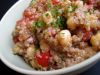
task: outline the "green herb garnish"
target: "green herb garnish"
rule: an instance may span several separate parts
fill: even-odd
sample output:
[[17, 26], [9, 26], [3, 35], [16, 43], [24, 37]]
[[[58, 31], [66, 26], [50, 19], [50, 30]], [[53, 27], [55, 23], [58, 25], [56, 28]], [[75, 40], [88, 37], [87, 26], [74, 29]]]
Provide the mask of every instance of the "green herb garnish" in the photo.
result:
[[96, 10], [96, 7], [93, 7], [94, 10]]
[[46, 13], [45, 16], [49, 16], [49, 13]]
[[51, 67], [50, 63], [49, 62], [48, 66]]
[[38, 65], [41, 69], [41, 71], [42, 71], [44, 67], [38, 64]]
[[70, 5], [68, 5], [68, 8], [70, 8]]
[[35, 22], [35, 25], [39, 27], [43, 26], [43, 22], [38, 20], [38, 18]]
[[37, 9], [38, 9], [38, 7], [34, 7]]
[[75, 5], [73, 9], [74, 12], [75, 10], [76, 9], [79, 7]]
[[57, 24], [61, 23], [60, 22], [60, 19], [58, 17], [56, 23]]
[[34, 6], [34, 1], [36, 0], [32, 0], [31, 3], [31, 7]]
[[39, 49], [39, 47], [35, 47], [34, 53], [35, 52]]
[[36, 30], [36, 26], [34, 24], [32, 27], [32, 30]]
[[88, 11], [90, 14], [91, 16], [92, 12], [90, 10], [90, 8]]
[[46, 7], [50, 8], [52, 6], [49, 5]]
[[63, 54], [64, 53], [61, 53], [62, 61], [65, 61]]
[[51, 2], [46, 2], [49, 3], [53, 3]]

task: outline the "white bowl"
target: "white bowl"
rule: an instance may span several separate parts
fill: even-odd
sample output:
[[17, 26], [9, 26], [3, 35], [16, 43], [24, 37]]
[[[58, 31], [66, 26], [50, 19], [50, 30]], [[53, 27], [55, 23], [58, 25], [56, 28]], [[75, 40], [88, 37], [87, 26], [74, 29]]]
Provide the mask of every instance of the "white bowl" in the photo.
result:
[[100, 52], [97, 53], [97, 54], [90, 58], [80, 63], [70, 67], [62, 69], [51, 71], [37, 71], [32, 68], [27, 64], [26, 64], [22, 58], [16, 55], [13, 55], [13, 48], [14, 44], [12, 40], [12, 36], [11, 34], [16, 24], [16, 20], [17, 21], [22, 17], [22, 13], [24, 10], [29, 4], [31, 0], [20, 0], [12, 6], [4, 16], [1, 21], [0, 26], [0, 57], [3, 62], [4, 63], [9, 67], [14, 70], [21, 73], [26, 74], [47, 74], [45, 75], [52, 74], [61, 74], [66, 73], [67, 75], [72, 74], [70, 75], [75, 74], [77, 74], [82, 72], [93, 66], [95, 63], [99, 61], [100, 57]]

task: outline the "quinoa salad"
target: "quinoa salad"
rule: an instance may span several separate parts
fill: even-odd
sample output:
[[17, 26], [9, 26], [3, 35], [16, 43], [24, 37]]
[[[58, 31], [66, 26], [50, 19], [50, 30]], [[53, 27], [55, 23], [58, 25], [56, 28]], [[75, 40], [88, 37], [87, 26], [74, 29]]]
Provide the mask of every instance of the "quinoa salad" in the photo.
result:
[[28, 64], [33, 68], [39, 71], [47, 71], [60, 69], [72, 66], [81, 62], [91, 57], [97, 53], [99, 52], [100, 48], [100, 6], [100, 0], [31, 0], [30, 4], [29, 5], [23, 12], [23, 16], [20, 20], [16, 22], [16, 24], [15, 28], [12, 33], [12, 37], [15, 44], [13, 49], [13, 53], [14, 55], [18, 55], [22, 57], [24, 61]]

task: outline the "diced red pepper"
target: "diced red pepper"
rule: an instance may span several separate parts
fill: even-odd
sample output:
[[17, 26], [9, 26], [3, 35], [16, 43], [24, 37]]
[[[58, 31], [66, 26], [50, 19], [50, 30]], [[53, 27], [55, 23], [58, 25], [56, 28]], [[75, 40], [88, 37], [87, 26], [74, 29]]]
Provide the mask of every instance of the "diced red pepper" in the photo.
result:
[[30, 18], [29, 22], [30, 21], [36, 21], [36, 18]]
[[87, 0], [89, 5], [96, 5], [97, 3], [97, 1], [95, 0]]
[[90, 9], [91, 11], [91, 9], [90, 5], [85, 4], [84, 6], [87, 8], [88, 11]]
[[71, 2], [74, 1], [78, 1], [76, 0], [70, 0]]
[[83, 36], [82, 41], [88, 42], [87, 41], [89, 40], [93, 33], [92, 30], [88, 31], [85, 29], [83, 31]]
[[59, 1], [55, 0], [51, 0], [54, 5], [57, 4], [59, 4]]
[[50, 57], [50, 53], [48, 52], [44, 52], [46, 53], [40, 53], [40, 55], [36, 55], [36, 59], [39, 65], [41, 65], [43, 67], [48, 67], [49, 62], [48, 62]]
[[27, 23], [28, 22], [28, 18], [24, 18], [22, 19], [18, 21], [17, 20], [17, 25], [23, 25], [23, 23]]
[[[26, 9], [25, 9], [24, 13], [25, 17], [30, 17], [35, 14], [32, 12], [33, 7], [31, 7]], [[34, 11], [34, 10], [33, 9], [33, 11]]]
[[45, 1], [43, 0], [40, 1], [42, 2], [40, 3], [45, 4]]
[[13, 37], [13, 41], [16, 43], [19, 42], [18, 35], [17, 37]]
[[54, 37], [58, 32], [53, 33], [54, 29], [51, 25], [50, 27], [47, 28], [48, 30], [47, 34], [50, 34], [47, 36], [51, 37]]

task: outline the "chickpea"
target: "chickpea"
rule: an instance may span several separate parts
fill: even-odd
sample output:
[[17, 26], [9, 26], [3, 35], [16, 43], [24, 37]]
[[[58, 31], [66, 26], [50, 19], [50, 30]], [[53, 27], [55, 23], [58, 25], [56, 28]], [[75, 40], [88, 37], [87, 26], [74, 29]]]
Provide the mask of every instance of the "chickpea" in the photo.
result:
[[13, 49], [14, 53], [15, 54], [19, 54], [19, 53], [21, 49], [22, 48], [18, 45], [19, 43], [19, 42], [15, 44]]
[[85, 57], [86, 59], [89, 58], [98, 52], [98, 49], [94, 47], [89, 46], [84, 49], [84, 50], [86, 53]]
[[43, 16], [43, 21], [47, 24], [51, 23], [53, 20], [51, 13], [51, 12], [48, 11], [44, 13]]
[[67, 43], [71, 43], [72, 39], [71, 36], [71, 32], [70, 34], [69, 30], [64, 30], [60, 31], [61, 32], [57, 35], [57, 39], [61, 44], [63, 46], [65, 46], [69, 44]]
[[75, 5], [79, 6], [83, 6], [83, 1], [77, 1], [76, 0]]
[[74, 17], [70, 17], [70, 19], [69, 17], [66, 23], [68, 27], [68, 29], [75, 30], [76, 28], [76, 23], [74, 21]]
[[34, 52], [35, 49], [34, 46], [29, 47], [27, 49], [27, 54], [26, 52], [27, 56], [28, 57], [31, 58], [29, 57], [34, 57], [35, 50]]
[[100, 33], [97, 33], [97, 34], [91, 37], [90, 42], [92, 45], [92, 46], [96, 47], [100, 49]]
[[49, 44], [48, 46], [47, 42], [46, 44], [44, 40], [41, 40], [40, 43], [40, 49], [47, 52], [50, 50]]
[[90, 22], [90, 26], [92, 29], [96, 28], [97, 24], [98, 26], [98, 21], [96, 20], [91, 20]]
[[35, 61], [37, 60], [31, 60], [30, 63], [33, 68], [37, 68], [38, 66], [37, 62]]

